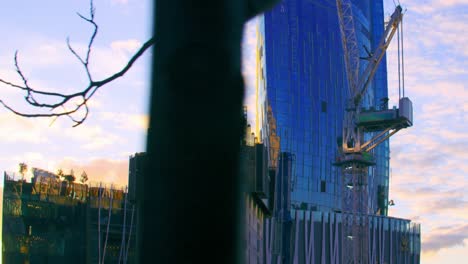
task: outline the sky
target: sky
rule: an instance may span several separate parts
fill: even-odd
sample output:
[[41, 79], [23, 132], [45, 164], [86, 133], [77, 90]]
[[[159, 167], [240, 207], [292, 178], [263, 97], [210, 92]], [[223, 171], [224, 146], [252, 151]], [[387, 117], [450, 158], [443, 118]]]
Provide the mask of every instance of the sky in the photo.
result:
[[[0, 154], [0, 162], [3, 170], [17, 171], [17, 164], [24, 161], [31, 167], [38, 167], [54, 171], [62, 167], [67, 173], [72, 167], [77, 175], [84, 169], [92, 181], [108, 181], [125, 183], [128, 172], [128, 158], [132, 153], [144, 151], [147, 122], [150, 52], [147, 52], [124, 77], [100, 89], [90, 103], [90, 115], [84, 124], [75, 128], [68, 118], [59, 118], [51, 125], [52, 119], [26, 119], [15, 116], [1, 108], [0, 113], [2, 147]], [[45, 0], [37, 1], [20, 0], [3, 2], [0, 12], [0, 34], [7, 37], [2, 39], [0, 46], [0, 78], [20, 82], [14, 67], [14, 52], [18, 50], [19, 62], [32, 87], [52, 91], [69, 92], [82, 90], [87, 83], [85, 72], [77, 60], [67, 49], [66, 40], [68, 36], [71, 44], [80, 54], [84, 53], [92, 28], [75, 14], [78, 12], [89, 17], [89, 2], [84, 0], [64, 1]], [[97, 0], [95, 4], [96, 12], [96, 21], [99, 25], [99, 31], [91, 53], [90, 66], [91, 72], [95, 80], [102, 79], [119, 70], [125, 65], [129, 58], [151, 35], [150, 17], [152, 10], [151, 1], [131, 0]], [[16, 91], [10, 87], [0, 86], [0, 99], [25, 112], [33, 112], [38, 110], [26, 107], [23, 94]]]
[[[397, 204], [390, 209], [390, 216], [411, 219], [422, 224], [423, 264], [442, 263], [458, 263], [462, 259], [468, 259], [468, 146], [468, 74], [468, 24], [468, 0], [400, 0], [406, 11], [404, 21], [406, 95], [414, 102], [414, 126], [398, 133], [391, 138], [391, 165], [390, 198]], [[124, 77], [100, 89], [90, 103], [90, 114], [85, 123], [74, 129], [73, 124], [67, 117], [55, 120], [19, 118], [0, 107], [1, 144], [0, 153], [0, 170], [17, 172], [19, 162], [26, 162], [29, 166], [54, 171], [61, 168], [65, 171], [74, 170], [77, 175], [86, 170], [91, 182], [113, 182], [124, 186], [127, 180], [129, 156], [136, 152], [144, 151], [148, 116], [150, 51], [145, 54]], [[68, 50], [66, 44], [67, 36], [78, 52], [84, 52], [92, 28], [77, 16], [76, 11], [88, 16], [89, 4], [84, 0], [59, 1], [49, 0], [33, 1], [17, 0], [3, 2], [0, 12], [0, 78], [20, 82], [14, 67], [13, 55], [18, 50], [19, 62], [31, 86], [50, 91], [70, 92], [82, 89], [87, 83], [85, 72]], [[96, 0], [96, 20], [99, 25], [99, 32], [92, 50], [90, 67], [95, 80], [101, 79], [122, 68], [136, 49], [151, 36], [151, 0]], [[245, 103], [249, 108], [249, 119], [253, 121], [255, 68], [256, 20], [247, 23], [243, 47], [244, 74], [247, 89]], [[391, 45], [388, 52], [388, 71], [390, 106], [396, 104], [398, 96], [396, 57], [396, 45]], [[33, 112], [24, 102], [24, 94], [4, 85], [0, 85], [0, 99], [22, 111]], [[387, 17], [394, 10], [393, 0], [384, 0]]]

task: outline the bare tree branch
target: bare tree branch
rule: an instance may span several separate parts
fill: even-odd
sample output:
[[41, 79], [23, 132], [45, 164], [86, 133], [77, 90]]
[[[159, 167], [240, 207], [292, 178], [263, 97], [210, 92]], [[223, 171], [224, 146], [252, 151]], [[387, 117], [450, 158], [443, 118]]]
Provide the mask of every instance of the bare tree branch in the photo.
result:
[[[83, 14], [77, 13], [79, 17], [92, 25], [93, 31], [88, 42], [85, 59], [83, 58], [75, 51], [70, 42], [68, 37], [66, 41], [68, 49], [84, 67], [88, 80], [88, 84], [83, 90], [70, 94], [66, 94], [55, 92], [50, 92], [33, 88], [29, 85], [28, 80], [19, 66], [18, 55], [18, 51], [15, 52], [14, 61], [16, 71], [22, 81], [21, 85], [0, 78], [0, 82], [6, 85], [26, 92], [25, 99], [28, 105], [38, 108], [48, 109], [51, 113], [26, 113], [16, 110], [0, 99], [0, 104], [8, 110], [17, 115], [28, 118], [45, 117], [55, 117], [68, 116], [74, 124], [73, 128], [83, 123], [88, 116], [89, 112], [88, 102], [93, 96], [99, 88], [123, 76], [133, 65], [137, 59], [145, 53], [155, 42], [154, 36], [144, 43], [121, 70], [108, 77], [98, 81], [93, 80], [89, 67], [89, 63], [93, 44], [97, 35], [99, 27], [95, 21], [95, 9], [93, 0], [90, 0], [89, 17], [85, 17]], [[81, 101], [69, 110], [65, 109], [65, 105], [72, 100], [77, 98]], [[51, 98], [56, 102], [50, 103], [37, 100], [35, 96], [43, 96], [46, 98]], [[84, 114], [79, 119], [71, 116], [84, 108]], [[61, 110], [56, 110], [61, 106]]]

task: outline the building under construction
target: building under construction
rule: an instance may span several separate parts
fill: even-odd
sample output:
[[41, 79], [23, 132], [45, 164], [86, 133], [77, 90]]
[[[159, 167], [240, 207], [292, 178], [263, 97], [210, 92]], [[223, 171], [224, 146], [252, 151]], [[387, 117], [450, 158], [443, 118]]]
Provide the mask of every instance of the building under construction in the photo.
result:
[[126, 190], [100, 184], [91, 185], [65, 181], [60, 180], [57, 175], [43, 170], [32, 168], [33, 176], [30, 182], [13, 173], [4, 172], [3, 215], [3, 246], [2, 255], [3, 263], [128, 263], [134, 263], [135, 247], [136, 214], [134, 205], [127, 198], [128, 194]]
[[[249, 262], [274, 264], [325, 263], [365, 264], [370, 263], [420, 263], [420, 225], [409, 220], [387, 216], [389, 207], [394, 205], [389, 193], [390, 171], [390, 144], [388, 138], [401, 129], [412, 126], [412, 103], [404, 94], [404, 70], [398, 72], [403, 84], [399, 88], [398, 108], [388, 106], [387, 66], [385, 52], [393, 36], [398, 43], [398, 51], [402, 58], [403, 36], [402, 22], [403, 12], [402, 6], [395, 6], [395, 10], [386, 23], [382, 0], [281, 0], [276, 6], [258, 18], [256, 105], [256, 119], [255, 134], [268, 151], [268, 168], [274, 170], [275, 183], [274, 206], [273, 216], [264, 220], [262, 262]], [[405, 66], [399, 58], [398, 68]]]

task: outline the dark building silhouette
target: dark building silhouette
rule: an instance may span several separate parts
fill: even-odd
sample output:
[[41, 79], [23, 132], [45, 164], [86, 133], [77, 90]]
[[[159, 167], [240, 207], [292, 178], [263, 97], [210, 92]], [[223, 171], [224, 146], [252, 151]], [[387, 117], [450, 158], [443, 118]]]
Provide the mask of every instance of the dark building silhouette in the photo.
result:
[[[270, 218], [273, 214], [274, 210], [275, 171], [268, 168], [268, 157], [267, 150], [263, 144], [257, 144], [255, 135], [251, 131], [249, 124], [246, 128], [245, 136], [240, 143], [240, 170], [239, 177], [241, 178], [242, 200], [241, 212], [242, 218], [240, 220], [242, 245], [241, 254], [242, 263], [264, 263], [264, 226], [265, 220]], [[142, 176], [146, 173], [148, 158], [146, 153], [136, 153], [130, 157], [129, 168], [129, 190], [128, 195], [129, 199], [133, 200], [142, 199], [138, 194], [142, 184]], [[206, 221], [211, 221], [213, 215], [201, 216]], [[210, 245], [206, 245], [206, 250], [210, 250]], [[211, 199], [220, 199], [220, 197], [214, 197]], [[246, 119], [245, 112], [244, 114], [244, 122]], [[221, 173], [218, 177], [224, 177]]]

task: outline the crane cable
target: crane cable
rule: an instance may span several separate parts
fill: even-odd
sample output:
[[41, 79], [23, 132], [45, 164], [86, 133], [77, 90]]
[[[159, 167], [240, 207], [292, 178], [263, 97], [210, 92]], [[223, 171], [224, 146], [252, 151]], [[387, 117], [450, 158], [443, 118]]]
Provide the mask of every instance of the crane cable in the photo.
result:
[[397, 33], [398, 51], [398, 77], [399, 95], [399, 99], [406, 96], [405, 95], [405, 79], [404, 58], [404, 32], [403, 21], [403, 17], [401, 17], [401, 27], [399, 24]]
[[404, 58], [404, 34], [403, 17], [402, 15], [401, 22], [401, 54], [402, 60], [402, 81], [403, 97], [405, 97], [405, 72], [404, 65], [405, 67]]
[[398, 81], [399, 95], [399, 99], [401, 99], [401, 66], [400, 49], [400, 27], [398, 24], [397, 33], [397, 43], [398, 48], [397, 52], [398, 58]]

